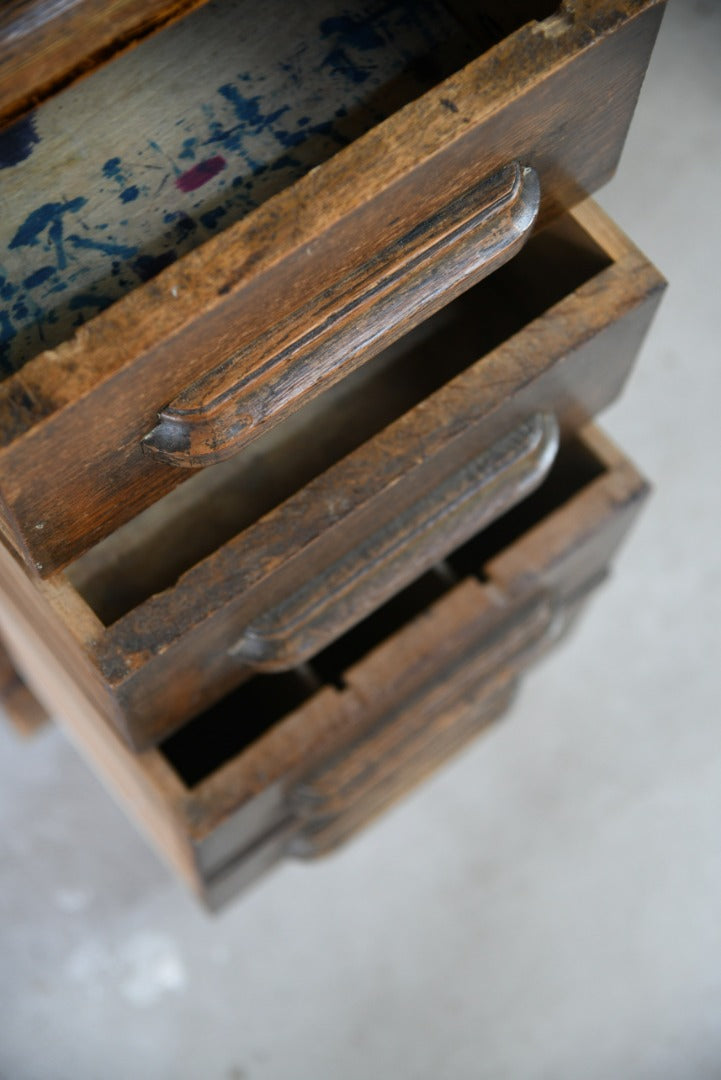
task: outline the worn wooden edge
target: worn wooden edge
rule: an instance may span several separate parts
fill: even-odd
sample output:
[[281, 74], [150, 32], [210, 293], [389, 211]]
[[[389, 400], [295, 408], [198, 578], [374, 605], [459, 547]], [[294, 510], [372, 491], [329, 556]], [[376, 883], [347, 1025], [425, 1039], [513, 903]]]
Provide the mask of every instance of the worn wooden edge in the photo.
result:
[[[294, 560], [309, 555], [315, 545], [326, 543], [329, 532], [343, 524], [351, 538], [362, 528], [364, 509], [379, 493], [379, 476], [397, 499], [393, 512], [401, 512], [410, 485], [399, 483], [415, 473], [421, 463], [437, 458], [443, 452], [450, 456], [472, 427], [479, 429], [503, 408], [509, 394], [522, 388], [529, 377], [524, 357], [525, 340], [544, 361], [545, 371], [607, 327], [611, 311], [614, 321], [660, 292], [666, 283], [656, 270], [595, 205], [587, 205], [583, 213], [584, 224], [593, 238], [596, 221], [609, 231], [620, 258], [584, 285], [389, 426], [374, 439], [360, 447], [180, 577], [172, 588], [157, 594], [107, 628], [94, 656], [113, 686], [121, 686], [151, 654], [163, 651], [171, 645], [181, 624], [186, 632], [202, 625], [241, 591], [250, 612], [255, 589], [264, 608], [282, 593], [284, 578], [293, 576]], [[328, 494], [335, 489], [352, 492], [342, 515]], [[281, 553], [272, 538], [285, 537]], [[534, 335], [541, 331], [543, 349]], [[384, 460], [382, 472], [374, 463]]]
[[[633, 523], [650, 490], [646, 480], [616, 446], [594, 426], [587, 427], [580, 438], [605, 471], [484, 566], [485, 582], [466, 578], [432, 605], [426, 617], [408, 624], [343, 674], [347, 687], [358, 688], [361, 703], [373, 698], [367, 688], [387, 684], [388, 663], [394, 672], [402, 670], [396, 656], [416, 655], [409, 678], [422, 680], [424, 670], [433, 671], [459, 654], [459, 640], [475, 640], [500, 618], [504, 605], [548, 588], [559, 606], [573, 599], [589, 577], [595, 581]], [[297, 757], [300, 746], [306, 771], [329, 756], [338, 737], [335, 724], [342, 726], [344, 746], [352, 739], [350, 723], [360, 723], [359, 736], [374, 719], [366, 706], [352, 712], [336, 688], [328, 686], [253, 744], [253, 753], [228, 762], [190, 792], [194, 836], [198, 841], [238, 807], [240, 791], [248, 801], [273, 780], [292, 780], [285, 763]], [[396, 688], [399, 703], [409, 689], [401, 678]], [[306, 730], [316, 731], [312, 746], [304, 745]], [[435, 620], [434, 633], [428, 634], [427, 622]], [[323, 716], [333, 716], [333, 726], [323, 723]], [[385, 710], [393, 704], [386, 698]]]
[[277, 607], [268, 609], [245, 627], [239, 640], [229, 649], [232, 655], [242, 656], [247, 663], [262, 671], [283, 670], [301, 664], [411, 581], [539, 486], [553, 464], [559, 445], [559, 428], [554, 415], [536, 414], [478, 456], [385, 525], [360, 541], [356, 547], [305, 583]]
[[555, 15], [549, 32], [543, 23], [529, 23], [463, 69], [400, 110], [287, 189], [278, 193], [221, 235], [210, 240], [79, 328], [72, 339], [28, 362], [20, 372], [0, 384], [0, 445], [14, 445], [34, 439], [58, 411], [77, 402], [106, 380], [210, 312], [228, 306], [234, 296], [294, 254], [311, 249], [317, 237], [408, 177], [421, 163], [432, 169], [434, 158], [512, 101], [521, 98], [533, 84], [545, 81], [626, 24], [651, 15], [658, 24], [664, 0], [577, 0], [577, 4], [563, 4], [561, 20]]
[[313, 859], [331, 854], [352, 839], [447, 764], [481, 734], [507, 713], [513, 701], [517, 687], [517, 679], [508, 672], [502, 672], [489, 686], [486, 679], [466, 687], [461, 699], [448, 704], [444, 710], [430, 719], [421, 737], [405, 748], [405, 756], [395, 772], [388, 772], [375, 778], [360, 798], [338, 812], [308, 819], [290, 838], [285, 854], [302, 859]]
[[[559, 591], [559, 600], [564, 602], [576, 594], [588, 575], [585, 567], [591, 553], [599, 544], [612, 554], [626, 536], [651, 493], [651, 485], [631, 461], [597, 425], [589, 425], [582, 433], [582, 443], [604, 467], [604, 472], [565, 502], [562, 507], [530, 527], [520, 541], [499, 553], [486, 564], [486, 573], [512, 595], [530, 582]], [[604, 567], [610, 559], [608, 554], [602, 561]]]
[[152, 34], [201, 6], [206, 0], [68, 0], [16, 0], [11, 4], [6, 2], [0, 10], [0, 127], [10, 126], [44, 101]]
[[[397, 709], [456, 664], [467, 648], [477, 648], [478, 638], [490, 630], [505, 613], [503, 598], [496, 592], [469, 578], [436, 601], [421, 618], [412, 621], [378, 644], [357, 663], [344, 672], [344, 691], [328, 684], [253, 743], [252, 752], [226, 762], [189, 792], [186, 804], [189, 823], [197, 844], [242, 804], [250, 802], [271, 784], [280, 783], [286, 790], [300, 776], [333, 755]], [[390, 670], [395, 674], [392, 682], [387, 678]]]
[[419, 737], [424, 737], [430, 717], [442, 716], [452, 704], [474, 690], [494, 681], [499, 671], [508, 673], [526, 666], [532, 656], [540, 649], [553, 624], [555, 612], [553, 598], [542, 591], [519, 604], [507, 604], [508, 612], [501, 612], [496, 626], [489, 631], [480, 654], [477, 643], [472, 643], [465, 653], [460, 648], [453, 664], [446, 669], [442, 680], [431, 679], [399, 709], [392, 722], [377, 724], [313, 770], [306, 771], [300, 781], [289, 793], [288, 804], [300, 818], [310, 821], [336, 816], [396, 768]]
[[221, 364], [202, 375], [159, 412], [157, 425], [142, 440], [143, 451], [168, 464], [189, 469], [227, 459], [281, 415], [286, 415], [358, 367], [369, 353], [375, 354], [471, 285], [480, 281], [513, 257], [530, 235], [540, 204], [540, 184], [535, 170], [513, 163], [464, 192], [403, 236], [382, 241], [360, 266], [353, 266], [326, 291], [304, 299], [299, 308]]

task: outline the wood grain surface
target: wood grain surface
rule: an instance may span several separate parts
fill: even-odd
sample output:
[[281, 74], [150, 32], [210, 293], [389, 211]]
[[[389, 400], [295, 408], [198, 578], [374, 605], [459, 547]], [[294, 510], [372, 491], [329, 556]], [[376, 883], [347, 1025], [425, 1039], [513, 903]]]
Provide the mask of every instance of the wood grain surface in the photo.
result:
[[[324, 604], [329, 568], [363, 564], [359, 553], [399, 520], [412, 521], [412, 509], [537, 412], [553, 414], [566, 434], [579, 427], [619, 393], [661, 293], [664, 280], [596, 206], [584, 204], [571, 217], [539, 233], [519, 256], [417, 331], [404, 349], [400, 343], [339, 384], [331, 400], [320, 397], [307, 417], [302, 410], [257, 443], [257, 451], [203, 471], [67, 570], [34, 587], [39, 603], [51, 607], [46, 625], [100, 707], [138, 748], [153, 743], [251, 676], [255, 667], [241, 646], [247, 629], [315, 583], [315, 600]], [[354, 598], [331, 633], [362, 617], [374, 601], [372, 578]], [[294, 638], [295, 656], [319, 646], [313, 619]], [[385, 583], [391, 591], [409, 579], [401, 561]], [[439, 558], [449, 549], [442, 536], [431, 557]], [[410, 540], [411, 525], [398, 541]], [[486, 514], [482, 498], [476, 511]]]
[[609, 177], [617, 161], [658, 26], [663, 5], [647, 0], [578, 0], [543, 21], [528, 23], [249, 213], [78, 328], [71, 339], [35, 357], [0, 385], [0, 517], [4, 533], [34, 572], [49, 575], [178, 484], [178, 471], [151, 459], [140, 449], [143, 436], [155, 426], [158, 412], [192, 382], [290, 315], [312, 291], [319, 295], [393, 238], [426, 221], [479, 178], [516, 161], [535, 168], [541, 182], [543, 223]]

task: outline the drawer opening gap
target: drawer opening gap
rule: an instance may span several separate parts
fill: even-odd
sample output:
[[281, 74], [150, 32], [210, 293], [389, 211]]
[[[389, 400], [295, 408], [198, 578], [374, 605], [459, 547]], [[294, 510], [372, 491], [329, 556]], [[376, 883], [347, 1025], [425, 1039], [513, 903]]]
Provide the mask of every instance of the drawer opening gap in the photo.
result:
[[251, 745], [325, 686], [332, 686], [342, 693], [349, 692], [345, 679], [346, 672], [450, 592], [458, 582], [470, 576], [486, 581], [484, 565], [520, 538], [531, 527], [543, 520], [604, 474], [605, 469], [580, 439], [572, 438], [563, 443], [551, 472], [541, 488], [391, 599], [300, 668], [277, 674], [255, 676], [181, 728], [158, 747], [181, 779], [191, 789]]
[[579, 225], [564, 218], [535, 235], [512, 261], [346, 378], [262, 436], [234, 458], [201, 471], [90, 550], [66, 570], [68, 579], [107, 627], [157, 593], [174, 586], [183, 573], [212, 554], [326, 470], [526, 326], [610, 264], [609, 258]]
[[482, 582], [489, 580], [484, 566], [534, 526], [556, 511], [605, 473], [604, 467], [579, 438], [572, 437], [564, 441], [548, 476], [542, 485], [499, 519], [454, 552], [447, 560], [459, 578], [473, 574]]

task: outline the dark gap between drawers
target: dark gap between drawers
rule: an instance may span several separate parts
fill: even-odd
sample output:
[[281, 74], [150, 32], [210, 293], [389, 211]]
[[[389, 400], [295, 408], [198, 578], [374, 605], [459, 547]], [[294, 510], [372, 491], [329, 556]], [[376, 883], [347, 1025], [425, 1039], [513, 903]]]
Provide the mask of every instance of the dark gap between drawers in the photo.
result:
[[510, 34], [532, 20], [542, 20], [556, 13], [561, 5], [558, 0], [486, 0], [482, 4], [475, 0], [444, 0], [446, 6], [477, 41], [484, 43], [497, 43]]
[[475, 576], [484, 581], [484, 565], [533, 526], [549, 516], [604, 473], [604, 468], [580, 440], [572, 438], [563, 444], [549, 476], [540, 489], [456, 551], [447, 560], [419, 578], [299, 669], [279, 674], [254, 676], [217, 704], [208, 709], [160, 744], [159, 748], [184, 783], [191, 789], [250, 745], [283, 718], [313, 696], [325, 684], [345, 689], [344, 674], [379, 645], [427, 610], [466, 576]]
[[603, 250], [571, 219], [562, 219], [533, 237], [511, 262], [453, 302], [419, 327], [252, 444], [233, 459], [200, 472], [89, 551], [66, 571], [71, 583], [107, 626], [154, 594], [173, 586], [181, 575], [428, 396], [611, 264]]
[[453, 553], [447, 560], [452, 571], [460, 578], [473, 574], [482, 581], [486, 579], [484, 566], [522, 535], [560, 507], [576, 494], [604, 474], [604, 468], [584, 444], [579, 439], [571, 439], [562, 448], [552, 469], [541, 487]]

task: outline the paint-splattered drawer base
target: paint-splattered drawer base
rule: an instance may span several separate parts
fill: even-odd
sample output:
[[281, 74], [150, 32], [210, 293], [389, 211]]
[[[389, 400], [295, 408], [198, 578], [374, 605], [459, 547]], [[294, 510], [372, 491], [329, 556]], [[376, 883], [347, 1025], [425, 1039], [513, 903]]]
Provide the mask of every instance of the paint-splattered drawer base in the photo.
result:
[[[4, 365], [0, 388], [0, 529], [31, 572], [47, 577], [179, 484], [200, 462], [184, 429], [171, 448], [151, 436], [170, 413], [203, 424], [203, 465], [236, 452], [336, 382], [499, 265], [494, 252], [518, 250], [511, 206], [521, 206], [526, 237], [536, 211], [542, 226], [609, 178], [616, 165], [660, 20], [662, 0], [588, 0], [582, 6], [530, 0], [516, 4], [394, 0], [312, 0], [311, 4], [215, 0], [48, 102], [4, 138], [6, 167], [0, 171], [0, 328]], [[475, 198], [489, 215], [476, 244]], [[504, 242], [497, 235], [506, 204], [511, 218]], [[408, 246], [419, 258], [402, 262]]]

